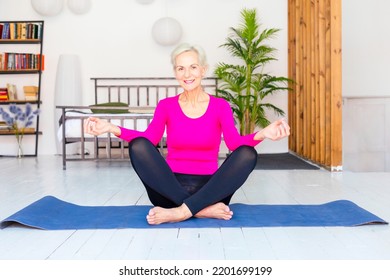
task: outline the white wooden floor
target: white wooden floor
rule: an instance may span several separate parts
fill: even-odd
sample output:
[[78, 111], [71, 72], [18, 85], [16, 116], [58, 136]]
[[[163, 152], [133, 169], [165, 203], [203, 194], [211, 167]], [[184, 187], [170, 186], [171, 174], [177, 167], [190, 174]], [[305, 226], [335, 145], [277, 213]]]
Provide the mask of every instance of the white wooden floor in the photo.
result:
[[[0, 230], [0, 259], [7, 260], [55, 259], [60, 260], [124, 260], [128, 259], [147, 260], [279, 260], [390, 260], [390, 225], [373, 225], [357, 227], [316, 227], [306, 228], [300, 227], [197, 229], [143, 229], [46, 231], [13, 226]], [[113, 205], [150, 204], [141, 183], [128, 163], [69, 162], [67, 170], [63, 171], [60, 156], [40, 156], [36, 158], [0, 158], [0, 220], [4, 219], [22, 208], [46, 195], [54, 195], [61, 199], [81, 205]], [[354, 173], [346, 171], [339, 173], [331, 173], [325, 170], [311, 171], [265, 171], [255, 170], [242, 188], [234, 195], [233, 202], [279, 204], [310, 204], [323, 203], [339, 199], [348, 199], [390, 222], [390, 173]]]

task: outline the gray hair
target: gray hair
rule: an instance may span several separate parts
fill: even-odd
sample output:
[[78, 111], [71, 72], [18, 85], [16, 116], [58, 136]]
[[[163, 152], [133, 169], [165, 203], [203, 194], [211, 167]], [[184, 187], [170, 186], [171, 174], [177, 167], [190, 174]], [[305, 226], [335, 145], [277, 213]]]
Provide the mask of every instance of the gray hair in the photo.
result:
[[196, 52], [198, 54], [199, 62], [201, 66], [206, 67], [208, 66], [207, 63], [206, 55], [202, 47], [201, 47], [197, 45], [191, 45], [187, 43], [183, 43], [179, 45], [172, 51], [171, 56], [171, 62], [174, 68], [176, 67], [176, 60], [177, 56], [185, 52], [192, 51]]

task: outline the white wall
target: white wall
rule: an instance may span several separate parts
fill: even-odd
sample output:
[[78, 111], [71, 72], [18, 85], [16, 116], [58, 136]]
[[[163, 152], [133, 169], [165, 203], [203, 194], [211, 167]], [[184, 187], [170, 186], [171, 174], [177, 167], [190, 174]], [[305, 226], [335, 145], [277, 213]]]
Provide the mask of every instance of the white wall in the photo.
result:
[[390, 172], [390, 97], [384, 98], [360, 98], [344, 98], [343, 115], [343, 157], [344, 163], [343, 165], [345, 170], [363, 172]]
[[374, 171], [378, 172], [385, 171], [390, 172], [390, 91], [389, 81], [390, 72], [389, 68], [390, 62], [390, 19], [389, 15], [390, 7], [390, 2], [385, 0], [374, 0], [370, 1], [360, 0], [343, 0], [343, 98], [344, 102], [343, 109], [343, 164], [344, 170], [357, 171]]
[[342, 38], [343, 60], [343, 97], [356, 96], [362, 97], [373, 96], [390, 96], [390, 87], [388, 82], [390, 73], [389, 67], [390, 63], [390, 19], [389, 15], [390, 9], [390, 1], [384, 0], [344, 0], [342, 7]]
[[[268, 70], [276, 75], [287, 76], [287, 1], [282, 0], [155, 0], [152, 4], [142, 5], [133, 0], [92, 0], [92, 9], [88, 14], [75, 15], [65, 5], [63, 10], [59, 15], [50, 17], [41, 16], [34, 11], [29, 0], [0, 0], [0, 20], [45, 20], [44, 44], [45, 64], [41, 89], [43, 102], [40, 127], [43, 132], [39, 144], [39, 154], [56, 154], [55, 131], [54, 94], [57, 62], [60, 54], [78, 54], [81, 61], [83, 89], [83, 105], [93, 104], [93, 95], [91, 77], [135, 77], [172, 76], [169, 55], [173, 47], [166, 47], [156, 44], [151, 37], [151, 29], [154, 22], [161, 17], [169, 16], [177, 19], [183, 26], [183, 41], [202, 45], [208, 54], [208, 61], [211, 67], [210, 75], [217, 62], [231, 60], [226, 50], [218, 47], [227, 37], [229, 27], [238, 26], [242, 7], [257, 8], [263, 27], [283, 29], [271, 44], [279, 50], [278, 62], [273, 63]], [[287, 140], [276, 143], [262, 143], [260, 150], [267, 152], [287, 152]], [[287, 94], [283, 93], [272, 98], [272, 102], [287, 112]], [[13, 145], [14, 140], [9, 137], [1, 137], [0, 154], [4, 154], [4, 150], [11, 150], [8, 145]]]

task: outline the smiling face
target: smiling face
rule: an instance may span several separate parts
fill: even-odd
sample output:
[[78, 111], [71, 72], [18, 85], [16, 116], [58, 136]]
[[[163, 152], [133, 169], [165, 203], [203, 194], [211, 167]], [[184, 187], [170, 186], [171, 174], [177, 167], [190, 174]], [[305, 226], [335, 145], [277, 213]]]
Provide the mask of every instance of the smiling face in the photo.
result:
[[201, 81], [206, 71], [206, 67], [200, 64], [199, 59], [197, 52], [193, 51], [187, 51], [180, 54], [176, 57], [174, 70], [176, 79], [183, 88], [184, 90], [188, 91], [192, 91], [198, 89], [201, 85]]

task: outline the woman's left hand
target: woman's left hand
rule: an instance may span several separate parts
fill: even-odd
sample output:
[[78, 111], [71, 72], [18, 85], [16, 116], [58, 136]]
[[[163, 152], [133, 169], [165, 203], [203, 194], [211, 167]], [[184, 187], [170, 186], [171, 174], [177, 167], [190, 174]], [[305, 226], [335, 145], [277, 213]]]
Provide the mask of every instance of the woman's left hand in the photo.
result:
[[253, 138], [256, 140], [260, 140], [269, 139], [274, 141], [279, 140], [290, 135], [290, 128], [286, 121], [283, 118], [272, 123], [263, 129], [256, 133], [255, 137]]

